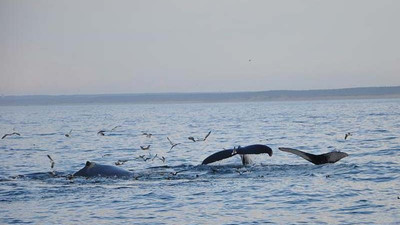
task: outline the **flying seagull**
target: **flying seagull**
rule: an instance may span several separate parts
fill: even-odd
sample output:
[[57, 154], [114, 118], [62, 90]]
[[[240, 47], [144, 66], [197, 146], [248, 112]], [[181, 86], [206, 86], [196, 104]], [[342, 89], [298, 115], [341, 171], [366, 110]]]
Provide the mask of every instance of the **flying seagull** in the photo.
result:
[[344, 138], [346, 141], [348, 137], [353, 135], [349, 132], [347, 133], [346, 133]]
[[122, 126], [120, 125], [118, 125], [116, 126], [110, 130], [109, 131], [104, 129], [101, 130], [97, 132], [97, 136], [98, 135], [104, 136], [105, 134], [105, 132], [111, 132], [115, 130], [120, 127]]
[[195, 137], [190, 136], [192, 137], [188, 137], [188, 139], [194, 141], [192, 142], [196, 142], [197, 141], [193, 138]]
[[47, 156], [50, 160], [52, 170], [53, 169], [55, 164], [54, 160], [52, 159], [50, 155], [47, 155]]
[[211, 131], [209, 131], [206, 136], [202, 139], [195, 139], [195, 138], [191, 136], [192, 137], [188, 137], [188, 139], [194, 142], [199, 141], [206, 141], [206, 140], [209, 136], [211, 133]]
[[10, 136], [15, 135], [20, 136], [20, 133], [14, 132], [13, 133], [5, 134], [3, 135], [1, 139], [3, 139], [7, 137], [8, 136]]
[[168, 136], [167, 138], [168, 140], [171, 145], [170, 151], [171, 150], [176, 146], [182, 143], [173, 143], [169, 138]]

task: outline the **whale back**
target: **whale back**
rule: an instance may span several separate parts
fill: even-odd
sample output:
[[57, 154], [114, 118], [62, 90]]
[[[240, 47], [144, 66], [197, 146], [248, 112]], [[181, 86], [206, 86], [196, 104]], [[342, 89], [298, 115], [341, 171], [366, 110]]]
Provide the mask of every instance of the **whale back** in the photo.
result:
[[104, 177], [123, 177], [132, 175], [132, 173], [124, 169], [115, 166], [107, 165], [103, 165], [92, 162], [87, 161], [85, 167], [75, 173], [74, 176], [93, 177], [99, 176]]

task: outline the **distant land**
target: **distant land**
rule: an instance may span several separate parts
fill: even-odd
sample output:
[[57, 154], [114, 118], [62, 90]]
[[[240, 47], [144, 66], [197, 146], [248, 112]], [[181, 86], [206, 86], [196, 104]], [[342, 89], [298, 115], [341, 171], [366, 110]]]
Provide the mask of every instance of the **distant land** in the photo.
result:
[[128, 103], [132, 104], [161, 103], [184, 103], [229, 102], [246, 102], [269, 101], [290, 101], [313, 100], [329, 100], [352, 99], [370, 99], [393, 98], [400, 98], [400, 86], [394, 86], [390, 87], [369, 87], [349, 88], [337, 89], [315, 90], [275, 90], [267, 91], [245, 92], [199, 93], [176, 93], [120, 94], [107, 94], [85, 95], [37, 95], [15, 96], [4, 96], [0, 97], [0, 105], [42, 105], [65, 104], [123, 104]]

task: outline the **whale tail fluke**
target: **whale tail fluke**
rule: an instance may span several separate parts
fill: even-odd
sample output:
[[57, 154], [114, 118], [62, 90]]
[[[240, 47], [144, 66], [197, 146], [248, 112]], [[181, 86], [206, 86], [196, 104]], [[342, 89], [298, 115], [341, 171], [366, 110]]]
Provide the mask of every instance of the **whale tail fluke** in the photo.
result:
[[[207, 157], [202, 163], [204, 165], [208, 164], [228, 158], [233, 156], [237, 154], [242, 155], [246, 158], [245, 161], [247, 162], [252, 161], [245, 155], [250, 154], [262, 154], [267, 153], [270, 157], [273, 154], [272, 149], [265, 145], [251, 145], [249, 146], [236, 148], [234, 149], [223, 150], [215, 153]], [[242, 157], [242, 162], [244, 162], [243, 158]]]
[[347, 157], [348, 155], [347, 153], [341, 152], [332, 152], [319, 155], [316, 155], [304, 152], [296, 149], [279, 147], [281, 148], [278, 149], [285, 152], [288, 152], [299, 156], [314, 164], [318, 165], [328, 163], [334, 163], [338, 161], [343, 158]]
[[227, 150], [223, 150], [215, 153], [209, 156], [205, 159], [203, 160], [202, 164], [204, 165], [208, 164], [225, 159], [231, 157], [236, 154], [233, 149], [229, 149]]
[[291, 153], [299, 156], [305, 159], [310, 162], [315, 163], [313, 159], [313, 158], [317, 157], [315, 155], [308, 153], [295, 149], [291, 148], [279, 147], [278, 149], [282, 151]]

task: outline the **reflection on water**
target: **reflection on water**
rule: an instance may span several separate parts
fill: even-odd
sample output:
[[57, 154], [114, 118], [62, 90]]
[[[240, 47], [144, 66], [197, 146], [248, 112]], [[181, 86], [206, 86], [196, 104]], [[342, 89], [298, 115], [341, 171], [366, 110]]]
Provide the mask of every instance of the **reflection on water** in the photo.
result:
[[[124, 105], [86, 105], [1, 107], [0, 125], [2, 133], [18, 131], [22, 136], [10, 136], [0, 141], [0, 223], [26, 223], [75, 224], [84, 222], [97, 223], [113, 223], [224, 224], [268, 223], [277, 224], [299, 223], [314, 224], [400, 224], [399, 212], [400, 180], [399, 138], [400, 130], [400, 99], [387, 100], [356, 100], [336, 101], [194, 104]], [[261, 155], [252, 158], [255, 164], [247, 167], [240, 166], [240, 157], [233, 157], [210, 166], [199, 165], [205, 157], [219, 150], [258, 143], [266, 144], [274, 150], [273, 156]], [[70, 180], [65, 177], [82, 168], [87, 160], [111, 165], [120, 160], [128, 160], [120, 166], [135, 173], [133, 177], [121, 179], [111, 178], [77, 178]], [[339, 149], [350, 154], [336, 164], [315, 166], [294, 155], [279, 151], [277, 147], [294, 147], [317, 154]], [[205, 142], [193, 142], [187, 138], [191, 136], [198, 138], [204, 137], [211, 129], [211, 134]], [[96, 134], [100, 129], [110, 129], [118, 125], [122, 126], [103, 136]], [[55, 160], [55, 176], [51, 174], [50, 162], [47, 153]], [[142, 160], [149, 155], [163, 157], [167, 160]], [[171, 150], [167, 137], [180, 144]], [[344, 135], [349, 131], [354, 135], [344, 141]], [[150, 139], [141, 133], [148, 132], [153, 134]], [[149, 150], [141, 150], [140, 146], [151, 146]], [[63, 136], [72, 129], [70, 138]]]

